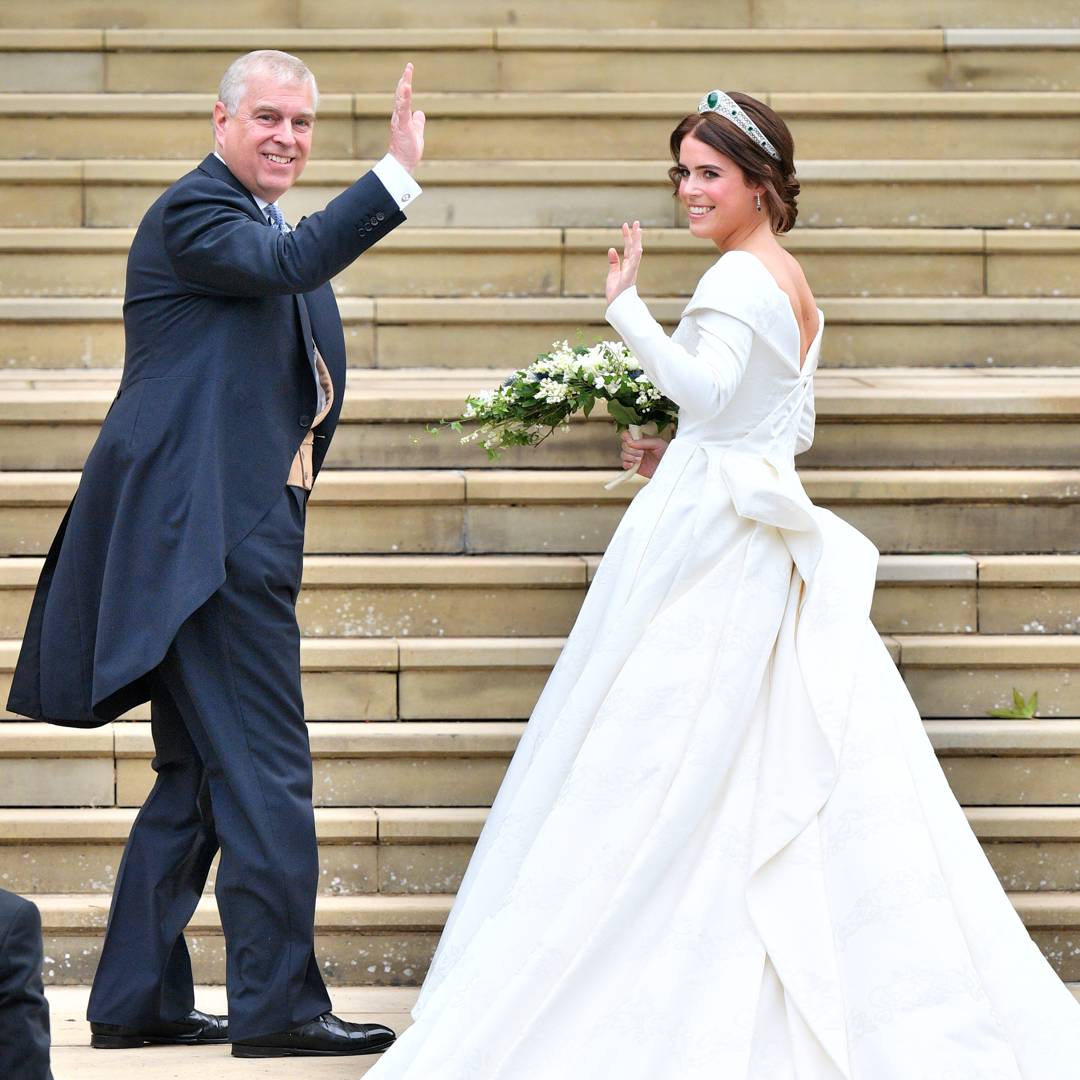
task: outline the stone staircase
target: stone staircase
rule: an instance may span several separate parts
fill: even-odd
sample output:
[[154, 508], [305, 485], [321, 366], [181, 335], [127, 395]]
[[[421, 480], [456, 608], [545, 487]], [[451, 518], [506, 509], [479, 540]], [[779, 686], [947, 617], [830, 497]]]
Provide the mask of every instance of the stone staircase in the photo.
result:
[[[800, 152], [800, 226], [786, 242], [803, 262], [830, 324], [817, 389], [818, 441], [801, 462], [809, 495], [861, 527], [883, 551], [873, 618], [906, 680], [951, 783], [1030, 932], [1066, 980], [1080, 981], [1080, 239], [1080, 162], [1080, 11], [1064, 0], [915, 0], [898, 6], [783, 0], [592, 0], [470, 0], [432, 5], [324, 0], [57, 1], [31, 6], [2, 0], [0, 13], [0, 351], [0, 694], [5, 695], [34, 581], [120, 375], [124, 262], [133, 227], [155, 196], [208, 150], [211, 91], [230, 58], [254, 46], [285, 47], [308, 60], [323, 89], [313, 162], [286, 204], [291, 219], [321, 207], [382, 151], [390, 89], [406, 58], [417, 64], [418, 101], [431, 118], [423, 197], [409, 222], [337, 279], [353, 372], [330, 463], [312, 498], [300, 615], [322, 866], [317, 948], [336, 984], [416, 983], [422, 976], [492, 796], [632, 488], [602, 490], [616, 464], [613, 431], [598, 415], [532, 451], [495, 462], [426, 426], [559, 337], [609, 334], [602, 320], [603, 254], [625, 217], [647, 226], [642, 290], [669, 324], [715, 251], [690, 239], [665, 179], [667, 132], [717, 82], [763, 95], [790, 120]], [[37, 898], [44, 916], [50, 983], [85, 983], [91, 978], [123, 841], [152, 777], [146, 709], [110, 727], [80, 733], [6, 718], [0, 724], [0, 884]], [[222, 980], [223, 942], [209, 895], [190, 929], [200, 981]], [[1037, 718], [990, 719], [1016, 688], [1040, 694]]]

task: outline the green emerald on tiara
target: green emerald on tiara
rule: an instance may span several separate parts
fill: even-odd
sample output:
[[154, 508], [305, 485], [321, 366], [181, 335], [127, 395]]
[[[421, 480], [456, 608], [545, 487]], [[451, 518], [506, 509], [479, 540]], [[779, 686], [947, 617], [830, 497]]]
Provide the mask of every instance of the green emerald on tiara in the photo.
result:
[[698, 109], [699, 113], [715, 112], [732, 122], [766, 153], [777, 161], [782, 160], [779, 152], [735, 100], [721, 90], [710, 90], [701, 100]]

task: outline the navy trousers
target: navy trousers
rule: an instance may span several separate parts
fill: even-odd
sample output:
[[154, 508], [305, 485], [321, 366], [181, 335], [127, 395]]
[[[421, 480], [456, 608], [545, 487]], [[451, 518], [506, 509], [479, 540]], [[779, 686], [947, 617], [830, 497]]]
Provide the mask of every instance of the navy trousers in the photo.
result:
[[184, 623], [152, 679], [151, 711], [157, 779], [131, 831], [117, 877], [106, 935], [88, 1006], [91, 1021], [136, 1026], [184, 1017], [194, 1004], [191, 964], [183, 932], [195, 909], [217, 850], [221, 852], [215, 890], [225, 936], [230, 1035], [236, 1039], [283, 1031], [313, 1019], [331, 1007], [313, 950], [315, 901], [319, 869], [312, 803], [312, 766], [300, 684], [299, 631], [294, 610], [302, 572], [306, 491], [287, 486], [266, 516], [229, 556], [225, 585]]

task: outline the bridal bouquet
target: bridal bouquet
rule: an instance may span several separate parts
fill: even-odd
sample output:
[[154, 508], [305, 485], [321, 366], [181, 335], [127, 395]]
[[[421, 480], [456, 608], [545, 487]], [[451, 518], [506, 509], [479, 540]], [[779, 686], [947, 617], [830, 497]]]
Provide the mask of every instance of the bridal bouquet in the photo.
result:
[[[643, 426], [654, 425], [657, 434], [676, 423], [677, 405], [662, 395], [638, 366], [631, 352], [623, 342], [603, 341], [591, 346], [571, 346], [567, 341], [557, 342], [527, 367], [514, 372], [499, 387], [468, 396], [460, 419], [443, 423], [459, 431], [465, 423], [477, 425], [461, 439], [462, 443], [479, 442], [493, 461], [508, 447], [539, 445], [558, 428], [567, 430], [570, 417], [580, 411], [589, 417], [597, 402], [603, 400], [619, 431], [629, 430], [633, 438], [641, 438]], [[605, 486], [610, 489], [636, 473], [636, 466]]]

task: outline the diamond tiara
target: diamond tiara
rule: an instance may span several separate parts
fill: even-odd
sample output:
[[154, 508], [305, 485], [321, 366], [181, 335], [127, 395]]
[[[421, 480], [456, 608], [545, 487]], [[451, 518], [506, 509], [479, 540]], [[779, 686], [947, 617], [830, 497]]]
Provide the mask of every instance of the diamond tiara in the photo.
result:
[[708, 92], [701, 100], [698, 107], [699, 114], [714, 112], [731, 121], [768, 154], [777, 161], [781, 160], [780, 154], [769, 140], [741, 107], [725, 92], [715, 89]]

